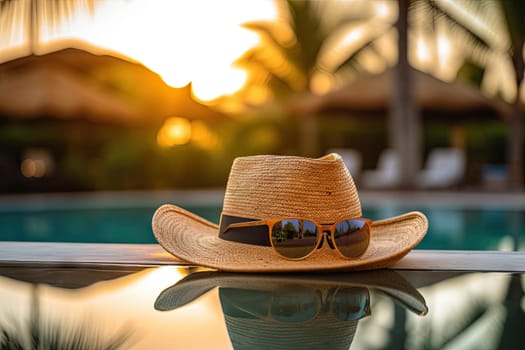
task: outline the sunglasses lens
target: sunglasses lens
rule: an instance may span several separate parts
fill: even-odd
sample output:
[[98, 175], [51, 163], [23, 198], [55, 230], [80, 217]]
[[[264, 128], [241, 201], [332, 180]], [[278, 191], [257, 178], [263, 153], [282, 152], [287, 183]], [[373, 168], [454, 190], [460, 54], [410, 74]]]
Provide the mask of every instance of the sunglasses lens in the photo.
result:
[[294, 219], [287, 219], [275, 223], [271, 230], [272, 243], [275, 250], [284, 257], [292, 259], [298, 259], [303, 258], [310, 254], [316, 247], [318, 231], [316, 224], [308, 220]]
[[347, 321], [354, 320], [358, 320], [368, 315], [369, 313], [369, 293], [367, 288], [352, 287], [354, 288], [343, 288], [337, 291], [333, 301], [333, 311], [339, 319]]
[[336, 245], [341, 254], [348, 258], [356, 258], [364, 254], [367, 249], [369, 244], [370, 234], [369, 225], [367, 225], [365, 220], [353, 219], [355, 220], [349, 220], [343, 221], [336, 225], [334, 232], [335, 245]]

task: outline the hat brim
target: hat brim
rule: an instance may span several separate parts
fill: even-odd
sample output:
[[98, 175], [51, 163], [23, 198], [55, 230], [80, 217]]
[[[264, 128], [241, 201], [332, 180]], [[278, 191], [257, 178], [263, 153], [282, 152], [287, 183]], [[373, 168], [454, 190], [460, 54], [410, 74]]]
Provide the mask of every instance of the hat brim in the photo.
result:
[[176, 257], [188, 262], [225, 271], [236, 272], [290, 272], [313, 271], [346, 271], [376, 269], [388, 267], [401, 259], [422, 240], [428, 230], [428, 222], [425, 216], [419, 212], [411, 212], [398, 216], [373, 222], [371, 226], [371, 234], [369, 247], [362, 257], [355, 259], [344, 259], [326, 245], [304, 260], [297, 261], [284, 259], [274, 252], [272, 247], [267, 247], [241, 243], [224, 240], [218, 237], [218, 225], [175, 205], [167, 204], [157, 209], [153, 217], [152, 226], [155, 237], [161, 246]]
[[322, 286], [357, 287], [363, 287], [376, 290], [388, 296], [409, 310], [419, 315], [427, 314], [428, 308], [423, 297], [404, 277], [392, 270], [378, 270], [333, 275], [321, 274], [296, 275], [278, 274], [240, 274], [220, 272], [198, 272], [189, 275], [163, 291], [157, 298], [154, 305], [156, 310], [166, 311], [178, 308], [190, 303], [215, 287], [230, 288], [238, 288], [258, 290], [268, 290], [283, 284]]

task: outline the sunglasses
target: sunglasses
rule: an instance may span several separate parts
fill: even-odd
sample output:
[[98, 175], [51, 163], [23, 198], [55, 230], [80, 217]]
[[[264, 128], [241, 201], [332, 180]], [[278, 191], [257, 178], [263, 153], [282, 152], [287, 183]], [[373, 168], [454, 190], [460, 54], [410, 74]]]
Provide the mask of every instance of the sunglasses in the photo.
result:
[[326, 290], [312, 289], [299, 286], [284, 286], [273, 291], [258, 291], [235, 288], [221, 288], [220, 293], [223, 310], [229, 316], [245, 318], [254, 318], [272, 321], [291, 323], [297, 323], [309, 321], [324, 313], [332, 314], [342, 321], [354, 321], [370, 315], [370, 298], [368, 289], [361, 287], [333, 287]]
[[232, 229], [245, 228], [257, 226], [266, 226], [269, 236], [269, 240], [275, 252], [286, 259], [296, 260], [305, 259], [314, 252], [317, 248], [321, 248], [325, 237], [331, 249], [335, 249], [342, 257], [349, 259], [354, 259], [363, 255], [369, 246], [371, 220], [361, 218], [344, 220], [334, 224], [318, 224], [311, 220], [294, 218], [280, 219], [262, 220], [233, 223], [226, 226], [222, 233]]

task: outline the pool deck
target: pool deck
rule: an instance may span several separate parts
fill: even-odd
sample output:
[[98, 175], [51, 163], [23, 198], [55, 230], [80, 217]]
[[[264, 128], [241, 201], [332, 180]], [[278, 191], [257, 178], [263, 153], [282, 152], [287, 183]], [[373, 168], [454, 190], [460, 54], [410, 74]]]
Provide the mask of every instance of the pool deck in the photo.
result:
[[[97, 265], [115, 266], [136, 265], [143, 266], [192, 265], [176, 259], [166, 252], [158, 244], [125, 244], [59, 243], [9, 242], [0, 242], [0, 265], [74, 266]], [[455, 251], [421, 250], [415, 249], [390, 268], [400, 270], [425, 270], [458, 271], [509, 272], [525, 272], [525, 252], [479, 251]]]

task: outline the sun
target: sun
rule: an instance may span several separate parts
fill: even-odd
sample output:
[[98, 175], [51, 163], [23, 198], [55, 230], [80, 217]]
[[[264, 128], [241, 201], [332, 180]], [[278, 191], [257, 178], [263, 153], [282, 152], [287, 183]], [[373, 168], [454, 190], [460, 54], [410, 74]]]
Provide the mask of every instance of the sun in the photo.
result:
[[242, 23], [257, 20], [273, 20], [277, 15], [274, 2], [267, 0], [223, 0], [219, 1], [209, 0], [176, 1], [168, 0], [107, 0], [98, 2], [90, 12], [87, 8], [78, 8], [73, 16], [58, 26], [46, 27], [40, 32], [40, 38], [43, 45], [52, 45], [61, 40], [79, 39], [95, 46], [119, 53], [141, 63], [161, 76], [168, 85], [181, 88], [191, 82], [196, 96], [200, 101], [210, 101], [224, 95], [233, 94], [245, 85], [248, 73], [231, 64], [250, 48], [258, 43], [259, 39], [257, 35], [241, 27]]

